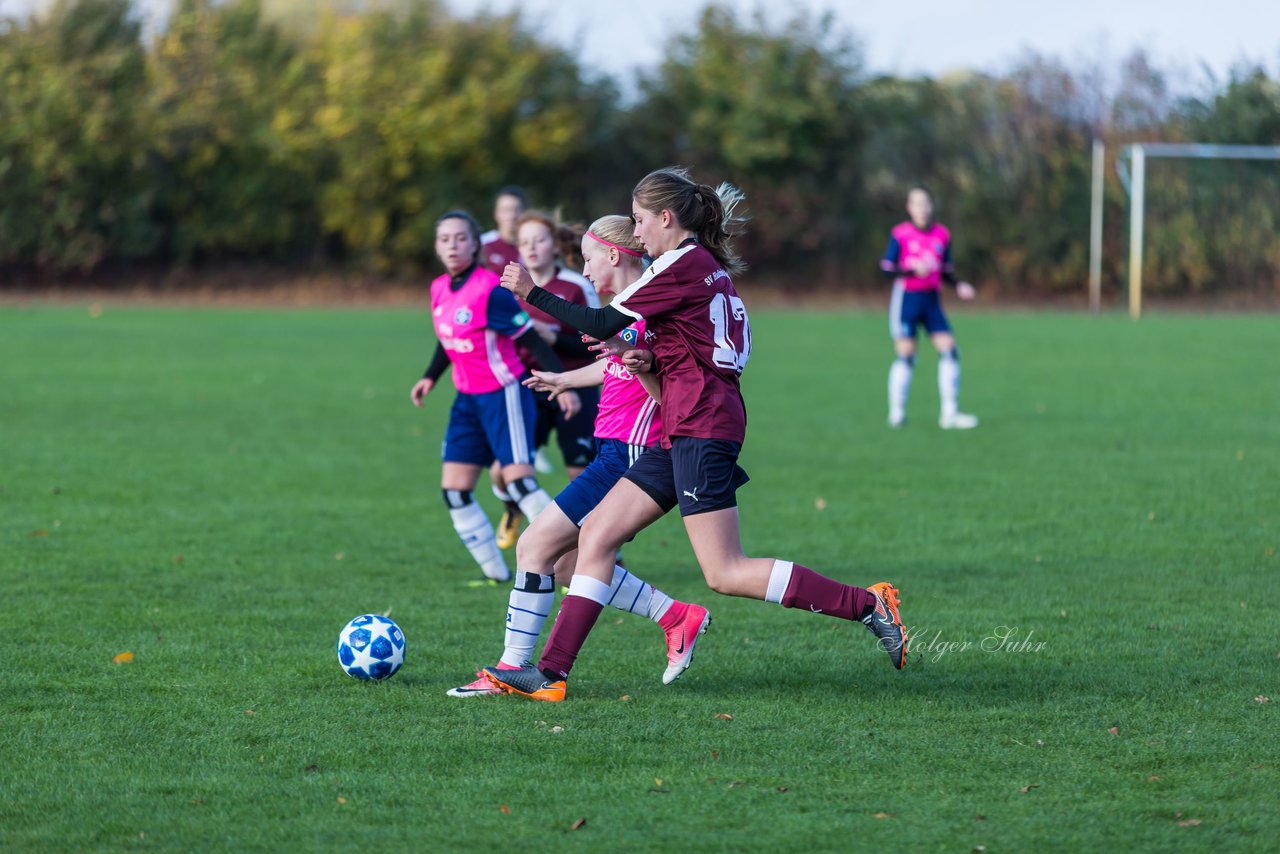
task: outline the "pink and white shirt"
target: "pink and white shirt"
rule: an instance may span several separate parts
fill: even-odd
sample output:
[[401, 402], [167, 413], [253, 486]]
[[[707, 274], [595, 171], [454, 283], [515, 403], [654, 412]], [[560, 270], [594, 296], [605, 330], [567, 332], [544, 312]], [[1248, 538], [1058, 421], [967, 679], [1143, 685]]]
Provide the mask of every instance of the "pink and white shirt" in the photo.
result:
[[499, 277], [487, 269], [476, 267], [461, 288], [454, 292], [451, 287], [451, 277], [447, 274], [439, 276], [431, 284], [432, 318], [437, 337], [453, 365], [453, 380], [459, 392], [471, 394], [480, 394], [495, 391], [517, 382], [525, 371], [513, 339], [532, 327], [532, 323], [515, 302], [514, 296], [501, 287]]
[[[648, 447], [657, 443], [661, 436], [661, 420], [657, 402], [644, 388], [639, 379], [626, 369], [617, 357], [609, 356], [605, 362], [605, 374], [595, 422], [595, 436], [602, 439], [615, 439], [634, 445]], [[652, 346], [652, 336], [646, 336], [644, 320], [640, 320], [624, 329], [619, 335], [630, 344], [639, 347], [642, 342]]]

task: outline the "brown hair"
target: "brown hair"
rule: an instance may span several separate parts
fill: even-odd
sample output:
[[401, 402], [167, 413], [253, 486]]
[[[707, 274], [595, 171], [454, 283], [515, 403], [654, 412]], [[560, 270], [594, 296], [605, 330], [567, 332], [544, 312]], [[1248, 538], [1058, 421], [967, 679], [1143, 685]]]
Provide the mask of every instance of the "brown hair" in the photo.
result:
[[478, 222], [469, 212], [459, 209], [444, 212], [436, 221], [435, 226], [436, 230], [441, 223], [449, 219], [459, 219], [465, 221], [474, 246], [473, 261], [477, 260], [481, 252], [481, 230]]
[[575, 271], [581, 269], [583, 263], [580, 253], [580, 245], [584, 230], [580, 225], [567, 225], [560, 222], [557, 215], [549, 214], [539, 210], [530, 209], [522, 213], [517, 221], [517, 228], [529, 222], [537, 222], [546, 226], [552, 236], [557, 252], [564, 266]]
[[650, 173], [635, 186], [632, 196], [641, 207], [654, 212], [669, 210], [680, 226], [694, 232], [698, 240], [730, 274], [738, 274], [747, 267], [731, 244], [747, 217], [735, 214], [735, 209], [745, 198], [745, 194], [732, 184], [722, 183], [716, 188], [693, 181], [687, 170], [681, 167], [667, 167]]

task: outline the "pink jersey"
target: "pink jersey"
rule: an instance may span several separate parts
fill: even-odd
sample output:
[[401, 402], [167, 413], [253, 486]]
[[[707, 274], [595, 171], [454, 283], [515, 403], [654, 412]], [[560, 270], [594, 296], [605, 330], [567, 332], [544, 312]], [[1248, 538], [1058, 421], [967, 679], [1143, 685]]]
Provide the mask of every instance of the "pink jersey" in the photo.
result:
[[517, 247], [503, 240], [497, 230], [493, 230], [484, 233], [481, 237], [482, 250], [480, 256], [482, 266], [500, 275], [508, 263], [520, 263], [520, 257]]
[[511, 330], [514, 334], [502, 334], [490, 327], [488, 314], [491, 294], [501, 288], [497, 274], [478, 266], [458, 291], [451, 291], [451, 277], [446, 274], [435, 279], [431, 286], [432, 319], [438, 339], [453, 365], [453, 381], [460, 392], [474, 394], [491, 392], [515, 383], [525, 371], [513, 339], [533, 325], [525, 317], [520, 321], [524, 327]]
[[[605, 363], [605, 375], [599, 401], [594, 433], [597, 438], [620, 440], [632, 445], [652, 446], [660, 440], [662, 427], [657, 401], [650, 396], [639, 380], [625, 368], [617, 357], [609, 356]], [[637, 321], [618, 334], [630, 343], [644, 342], [651, 350], [653, 336], [645, 336], [645, 321]]]
[[904, 291], [911, 292], [940, 290], [943, 273], [948, 272], [950, 233], [945, 226], [935, 223], [923, 230], [918, 229], [913, 222], [907, 221], [892, 228], [892, 240], [897, 247], [896, 269], [910, 271], [922, 264], [930, 271], [925, 275], [905, 274], [900, 277]]
[[730, 276], [707, 249], [691, 239], [658, 257], [643, 276], [614, 299], [611, 305], [623, 313], [646, 321], [647, 331], [655, 335], [652, 346], [662, 382], [663, 447], [669, 447], [672, 435], [744, 442], [747, 416], [738, 381], [751, 353], [751, 334], [745, 306], [734, 288]]

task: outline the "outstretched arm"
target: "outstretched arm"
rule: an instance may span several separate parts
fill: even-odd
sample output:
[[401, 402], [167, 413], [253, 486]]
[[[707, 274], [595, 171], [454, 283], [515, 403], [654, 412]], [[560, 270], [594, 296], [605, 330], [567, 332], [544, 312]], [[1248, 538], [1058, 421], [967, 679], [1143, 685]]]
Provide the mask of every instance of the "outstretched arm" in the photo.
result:
[[508, 264], [503, 273], [501, 281], [502, 286], [525, 300], [528, 304], [541, 310], [567, 325], [599, 339], [606, 339], [616, 334], [635, 320], [631, 317], [609, 306], [601, 308], [592, 308], [567, 301], [533, 284], [526, 269], [516, 264]]

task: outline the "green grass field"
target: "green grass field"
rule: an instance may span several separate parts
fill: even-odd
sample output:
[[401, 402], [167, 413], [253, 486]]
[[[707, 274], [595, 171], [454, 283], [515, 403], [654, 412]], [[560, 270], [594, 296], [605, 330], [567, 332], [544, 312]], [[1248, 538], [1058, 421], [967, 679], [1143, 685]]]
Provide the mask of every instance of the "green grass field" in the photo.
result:
[[[1274, 850], [1280, 831], [1277, 714], [1280, 710], [1280, 387], [1275, 316], [1152, 316], [1143, 320], [1046, 313], [957, 313], [965, 370], [964, 404], [983, 424], [967, 435], [937, 430], [933, 355], [920, 357], [907, 430], [884, 427], [884, 388], [890, 349], [881, 312], [755, 312], [755, 351], [744, 380], [751, 422], [743, 462], [754, 480], [740, 494], [748, 552], [797, 560], [855, 584], [895, 580], [917, 645], [908, 670], [895, 672], [863, 627], [709, 593], [677, 519], [666, 519], [627, 548], [630, 566], [673, 595], [707, 603], [716, 619], [686, 677], [664, 688], [662, 632], [644, 620], [607, 610], [573, 674], [568, 702], [550, 706], [512, 698], [448, 699], [444, 692], [499, 655], [506, 591], [465, 586], [477, 574], [439, 499], [439, 441], [451, 393], [413, 410], [407, 394], [431, 352], [424, 310], [234, 310], [108, 307], [98, 316], [86, 306], [0, 308], [0, 611], [7, 640], [0, 675], [0, 850], [326, 850], [342, 848], [576, 850]], [[405, 669], [386, 684], [362, 684], [342, 674], [332, 650], [340, 627], [356, 614], [390, 609], [410, 641]]]

